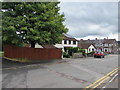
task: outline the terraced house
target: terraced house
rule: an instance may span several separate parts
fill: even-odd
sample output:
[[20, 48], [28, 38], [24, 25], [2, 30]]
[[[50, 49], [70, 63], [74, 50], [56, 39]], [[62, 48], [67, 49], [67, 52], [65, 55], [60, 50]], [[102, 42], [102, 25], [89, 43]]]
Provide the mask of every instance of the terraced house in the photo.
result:
[[81, 39], [81, 41], [80, 39], [78, 43], [79, 47], [83, 45], [84, 44], [85, 45], [89, 44], [95, 46], [93, 47], [97, 48], [92, 51], [102, 51], [106, 53], [114, 53], [112, 54], [117, 53], [117, 41], [114, 39], [110, 39], [106, 38], [102, 39], [97, 39], [97, 38], [94, 40], [89, 40], [91, 39], [85, 40]]

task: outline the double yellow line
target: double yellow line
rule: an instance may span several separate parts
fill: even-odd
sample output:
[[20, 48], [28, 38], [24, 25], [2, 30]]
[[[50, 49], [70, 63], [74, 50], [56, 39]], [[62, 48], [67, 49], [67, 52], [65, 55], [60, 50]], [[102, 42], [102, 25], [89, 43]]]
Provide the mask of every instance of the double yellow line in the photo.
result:
[[117, 73], [120, 69], [120, 67], [118, 68], [117, 68], [113, 70], [101, 78], [96, 81], [92, 84], [86, 87], [84, 90], [91, 89], [89, 90], [93, 90], [93, 89], [98, 87], [99, 86], [105, 81]]

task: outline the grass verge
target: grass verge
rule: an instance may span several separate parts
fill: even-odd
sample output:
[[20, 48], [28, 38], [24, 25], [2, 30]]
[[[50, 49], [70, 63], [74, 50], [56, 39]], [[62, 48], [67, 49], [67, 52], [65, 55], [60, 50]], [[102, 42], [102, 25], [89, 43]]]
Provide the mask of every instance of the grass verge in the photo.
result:
[[6, 57], [2, 57], [4, 58], [11, 61], [20, 62], [24, 63], [27, 62], [32, 62], [32, 61], [25, 58], [19, 58], [15, 59]]
[[2, 51], [0, 51], [0, 57], [3, 57], [4, 56], [4, 52]]

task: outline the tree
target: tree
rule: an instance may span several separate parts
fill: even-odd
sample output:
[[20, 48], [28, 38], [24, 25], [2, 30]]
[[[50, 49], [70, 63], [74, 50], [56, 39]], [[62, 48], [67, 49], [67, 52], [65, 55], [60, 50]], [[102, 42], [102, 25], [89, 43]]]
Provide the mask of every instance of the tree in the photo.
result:
[[2, 32], [0, 28], [0, 51], [2, 51]]
[[59, 42], [63, 39], [63, 33], [66, 33], [68, 30], [63, 23], [65, 19], [64, 16], [64, 14], [60, 14], [60, 7], [58, 7], [59, 2], [8, 2], [4, 2], [2, 5], [3, 18], [2, 22], [3, 22], [2, 26], [3, 34], [3, 43], [4, 45], [8, 44], [13, 45], [23, 45], [24, 43], [28, 43], [32, 45], [30, 46], [34, 48], [36, 43], [41, 44], [39, 45], [48, 44], [55, 44]]

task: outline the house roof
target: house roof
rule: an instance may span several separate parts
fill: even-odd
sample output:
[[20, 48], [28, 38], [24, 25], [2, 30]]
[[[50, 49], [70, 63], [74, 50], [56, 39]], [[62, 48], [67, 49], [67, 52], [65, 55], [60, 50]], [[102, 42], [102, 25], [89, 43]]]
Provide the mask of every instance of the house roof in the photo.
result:
[[117, 40], [113, 39], [98, 39], [100, 40], [96, 39], [98, 40], [80, 40], [79, 43], [90, 43], [94, 44], [99, 43], [107, 43], [111, 44], [115, 42]]
[[64, 35], [64, 40], [70, 40], [77, 41], [74, 37], [68, 34], [64, 34], [66, 33], [62, 34]]
[[53, 45], [42, 45], [43, 48], [57, 48]]
[[107, 43], [111, 44], [117, 41], [114, 39], [105, 39], [104, 38], [103, 43]]
[[79, 42], [78, 47], [85, 49], [87, 49], [91, 46], [89, 45], [92, 45], [96, 48], [94, 45], [95, 44], [89, 43], [84, 43], [80, 44]]
[[80, 40], [79, 43], [93, 43], [91, 44], [99, 43], [99, 40]]

